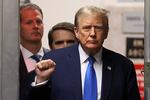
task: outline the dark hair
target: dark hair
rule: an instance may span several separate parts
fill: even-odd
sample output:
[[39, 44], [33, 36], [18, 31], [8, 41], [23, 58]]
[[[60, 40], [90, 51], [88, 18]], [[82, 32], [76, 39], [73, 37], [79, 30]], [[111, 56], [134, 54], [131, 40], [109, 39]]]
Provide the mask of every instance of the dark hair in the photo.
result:
[[[52, 45], [53, 39], [52, 35], [55, 30], [57, 30], [61, 29], [71, 31], [73, 34], [74, 32], [74, 25], [72, 23], [66, 22], [61, 22], [55, 25], [49, 30], [48, 35], [48, 40], [50, 47]], [[75, 35], [75, 34], [74, 33], [74, 35]]]
[[43, 13], [41, 8], [37, 5], [33, 3], [26, 3], [20, 6], [20, 12], [19, 10], [20, 14], [20, 22], [21, 20], [21, 13], [22, 15], [21, 11], [24, 9], [35, 9], [39, 11], [41, 14], [43, 18]]

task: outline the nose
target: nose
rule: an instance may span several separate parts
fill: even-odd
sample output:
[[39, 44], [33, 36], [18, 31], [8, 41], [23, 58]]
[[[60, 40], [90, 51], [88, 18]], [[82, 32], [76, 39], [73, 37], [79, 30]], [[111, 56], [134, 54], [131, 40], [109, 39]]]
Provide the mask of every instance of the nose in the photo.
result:
[[68, 46], [67, 42], [64, 42], [64, 47], [67, 47]]
[[33, 23], [34, 28], [38, 28], [38, 23], [36, 22]]
[[96, 32], [95, 33], [95, 28], [93, 27], [91, 27], [91, 30], [90, 34], [91, 36], [95, 36]]

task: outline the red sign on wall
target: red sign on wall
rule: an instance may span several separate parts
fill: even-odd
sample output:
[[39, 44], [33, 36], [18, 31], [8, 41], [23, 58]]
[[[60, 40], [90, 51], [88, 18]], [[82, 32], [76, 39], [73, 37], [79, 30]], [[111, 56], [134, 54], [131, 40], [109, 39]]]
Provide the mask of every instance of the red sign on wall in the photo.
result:
[[141, 98], [141, 100], [144, 100], [144, 64], [136, 64], [134, 65], [136, 70], [137, 80], [138, 85]]

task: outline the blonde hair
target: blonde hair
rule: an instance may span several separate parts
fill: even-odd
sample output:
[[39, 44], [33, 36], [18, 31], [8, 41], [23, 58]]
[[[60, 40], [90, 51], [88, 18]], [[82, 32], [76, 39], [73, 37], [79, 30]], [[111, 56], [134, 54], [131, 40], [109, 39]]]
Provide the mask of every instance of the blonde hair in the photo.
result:
[[75, 15], [74, 25], [77, 27], [78, 27], [79, 22], [78, 22], [81, 15], [89, 13], [95, 13], [99, 16], [103, 18], [104, 20], [103, 19], [105, 27], [108, 28], [109, 27], [108, 22], [108, 12], [110, 12], [102, 8], [94, 6], [86, 6], [81, 8], [80, 8]]

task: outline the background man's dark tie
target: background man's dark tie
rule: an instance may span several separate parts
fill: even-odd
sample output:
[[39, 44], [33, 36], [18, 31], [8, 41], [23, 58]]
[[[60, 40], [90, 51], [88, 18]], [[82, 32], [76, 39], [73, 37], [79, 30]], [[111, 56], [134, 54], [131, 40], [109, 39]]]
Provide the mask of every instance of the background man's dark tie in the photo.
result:
[[40, 60], [40, 57], [42, 56], [39, 55], [32, 55], [31, 58], [35, 60], [37, 62], [41, 61]]

